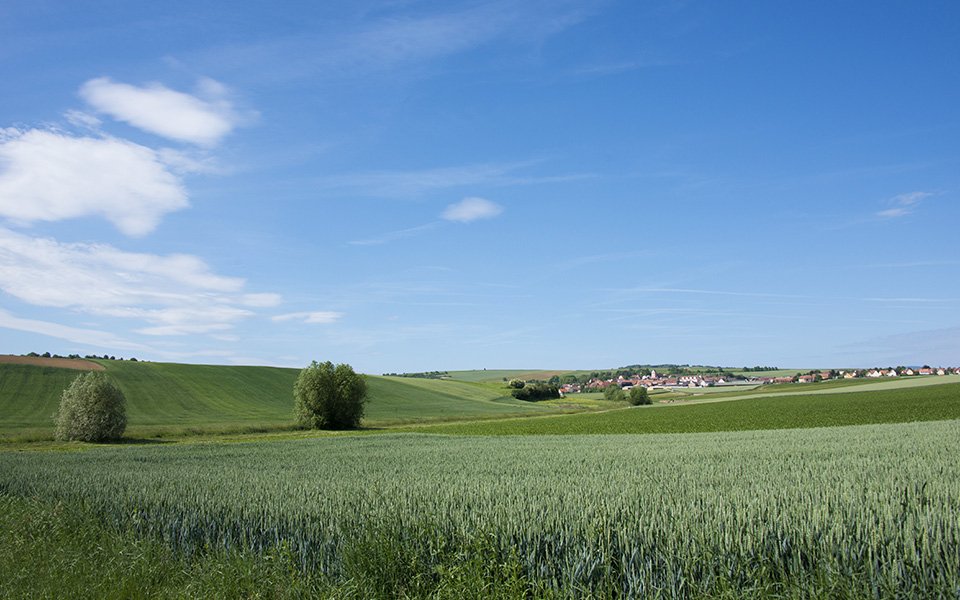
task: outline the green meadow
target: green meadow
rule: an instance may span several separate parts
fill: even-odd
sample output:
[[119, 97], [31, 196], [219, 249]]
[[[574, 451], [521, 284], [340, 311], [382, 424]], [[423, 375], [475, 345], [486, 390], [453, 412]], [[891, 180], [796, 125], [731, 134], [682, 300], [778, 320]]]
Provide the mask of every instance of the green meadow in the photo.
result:
[[[174, 436], [195, 433], [253, 432], [291, 429], [293, 425], [292, 391], [298, 370], [268, 367], [195, 365], [120, 361], [99, 361], [127, 397], [128, 434], [132, 437]], [[370, 427], [438, 420], [486, 418], [544, 413], [568, 408], [533, 404], [512, 399], [502, 385], [482, 384], [459, 381], [367, 376], [369, 392], [364, 425]], [[77, 375], [78, 371], [26, 365], [0, 364], [0, 438], [42, 439], [52, 434], [52, 416], [56, 411], [62, 391]]]
[[111, 445], [48, 442], [57, 400], [77, 372], [29, 365], [0, 365], [0, 573], [0, 597], [175, 598], [955, 598], [960, 585], [959, 471], [954, 457], [960, 444], [960, 377], [937, 377], [666, 392], [656, 391], [652, 406], [626, 407], [591, 393], [533, 404], [511, 398], [501, 378], [548, 371], [461, 371], [444, 380], [371, 376], [364, 430], [327, 435], [293, 430], [291, 389], [298, 370], [101, 361], [128, 398], [128, 442]]
[[678, 433], [786, 429], [960, 419], [960, 384], [953, 383], [901, 389], [887, 389], [836, 394], [829, 393], [749, 397], [745, 399], [672, 406], [657, 405], [614, 409], [596, 413], [423, 426], [412, 430], [427, 432], [463, 435], [536, 435]]

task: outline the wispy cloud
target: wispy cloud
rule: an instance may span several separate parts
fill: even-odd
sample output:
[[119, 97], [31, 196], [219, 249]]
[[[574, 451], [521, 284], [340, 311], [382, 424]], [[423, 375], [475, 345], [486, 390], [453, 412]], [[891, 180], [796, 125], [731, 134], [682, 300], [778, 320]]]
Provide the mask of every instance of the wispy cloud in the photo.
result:
[[457, 8], [444, 3], [436, 10], [410, 9], [406, 2], [385, 4], [373, 11], [365, 11], [360, 20], [330, 19], [328, 28], [311, 35], [289, 36], [213, 48], [191, 58], [192, 63], [223, 69], [233, 67], [271, 81], [281, 81], [320, 76], [330, 78], [340, 77], [352, 79], [371, 74], [388, 74], [392, 77], [421, 77], [424, 73], [423, 66], [436, 64], [447, 58], [487, 44], [514, 44], [520, 47], [537, 46], [545, 40], [566, 30], [588, 17], [597, 3], [592, 0], [566, 0], [515, 2], [507, 0], [495, 0]]
[[499, 205], [483, 198], [477, 197], [467, 197], [457, 203], [449, 205], [443, 212], [441, 216], [444, 220], [463, 223], [469, 223], [477, 220], [493, 218], [499, 215], [503, 212], [503, 208]]
[[681, 65], [681, 61], [661, 59], [637, 59], [635, 60], [630, 60], [590, 64], [582, 66], [573, 70], [571, 74], [576, 77], [599, 77], [619, 74], [642, 69], [649, 68]]
[[879, 217], [889, 219], [903, 217], [913, 213], [921, 201], [933, 195], [933, 193], [918, 191], [902, 194], [889, 199], [888, 204], [892, 207], [875, 213]]
[[188, 205], [187, 194], [181, 181], [171, 170], [163, 154], [152, 149], [124, 140], [108, 137], [77, 137], [56, 131], [0, 129], [0, 216], [22, 224], [38, 221], [54, 221], [94, 215], [106, 218], [127, 235], [139, 236], [151, 232], [166, 213], [182, 209]]
[[201, 80], [200, 88], [204, 98], [169, 89], [158, 83], [152, 83], [142, 87], [115, 82], [106, 76], [88, 81], [80, 88], [80, 96], [96, 110], [145, 131], [178, 141], [207, 146], [215, 145], [237, 125], [242, 119], [226, 96], [226, 88], [214, 80], [208, 79]]
[[481, 164], [418, 170], [396, 171], [371, 171], [331, 176], [316, 181], [321, 188], [348, 191], [355, 194], [378, 197], [414, 197], [435, 191], [462, 187], [493, 186], [497, 187], [556, 183], [591, 178], [593, 174], [572, 174], [553, 176], [525, 175], [521, 172], [538, 162], [524, 162]]
[[788, 294], [757, 292], [748, 292], [720, 290], [662, 287], [637, 287], [619, 290], [620, 291], [635, 293], [680, 294], [711, 295], [768, 298], [803, 298], [807, 299], [812, 298], [812, 296]]
[[375, 237], [360, 239], [347, 242], [351, 245], [360, 246], [369, 246], [380, 245], [420, 235], [442, 226], [447, 222], [469, 223], [474, 221], [496, 217], [503, 212], [502, 206], [483, 198], [477, 197], [467, 197], [459, 202], [448, 205], [440, 215], [440, 220], [413, 227], [388, 232]]
[[275, 322], [298, 321], [308, 324], [331, 324], [340, 320], [344, 315], [343, 313], [334, 311], [308, 311], [306, 312], [297, 312], [278, 315], [271, 317], [271, 320]]
[[379, 245], [419, 235], [425, 233], [438, 227], [441, 223], [437, 222], [433, 222], [427, 224], [386, 233], [376, 237], [350, 241], [350, 245], [366, 246]]
[[147, 335], [178, 335], [227, 331], [236, 323], [255, 314], [251, 309], [277, 305], [281, 298], [275, 294], [244, 293], [244, 279], [215, 274], [202, 259], [188, 255], [159, 255], [126, 252], [104, 244], [61, 243], [51, 239], [30, 237], [0, 227], [0, 290], [30, 305], [66, 309], [95, 316], [125, 319], [135, 322], [134, 331]]
[[65, 340], [80, 344], [87, 344], [102, 348], [142, 351], [147, 350], [145, 346], [127, 341], [111, 333], [92, 329], [74, 327], [46, 321], [20, 318], [15, 316], [3, 309], [0, 309], [0, 328], [29, 332]]
[[572, 258], [557, 264], [556, 267], [559, 270], [569, 270], [592, 264], [611, 262], [618, 262], [630, 260], [643, 257], [649, 257], [653, 253], [642, 251], [636, 251], [634, 252], [610, 253], [606, 254], [590, 255]]

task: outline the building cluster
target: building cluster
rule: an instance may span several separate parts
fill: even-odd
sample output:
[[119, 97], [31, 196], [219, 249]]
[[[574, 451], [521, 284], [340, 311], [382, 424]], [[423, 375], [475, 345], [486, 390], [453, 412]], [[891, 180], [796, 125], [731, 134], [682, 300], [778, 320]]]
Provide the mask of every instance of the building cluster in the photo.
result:
[[697, 388], [728, 385], [795, 383], [810, 383], [838, 379], [872, 378], [918, 376], [943, 376], [953, 374], [960, 375], [960, 367], [924, 367], [917, 368], [907, 367], [818, 371], [791, 376], [771, 377], [736, 377], [728, 375], [660, 375], [653, 369], [649, 375], [603, 379], [593, 378], [585, 384], [569, 383], [561, 386], [560, 391], [565, 394], [592, 391], [602, 391], [608, 387], [616, 385], [626, 390], [639, 385], [649, 388]]
[[617, 378], [605, 379], [594, 378], [583, 385], [576, 383], [566, 384], [560, 387], [563, 393], [576, 393], [584, 391], [601, 391], [608, 387], [616, 385], [626, 390], [636, 386], [643, 386], [649, 388], [696, 388], [727, 384], [733, 381], [745, 382], [742, 378], [734, 380], [728, 375], [660, 375], [655, 370], [651, 370], [650, 374], [642, 376], [637, 375], [630, 377], [618, 376]]

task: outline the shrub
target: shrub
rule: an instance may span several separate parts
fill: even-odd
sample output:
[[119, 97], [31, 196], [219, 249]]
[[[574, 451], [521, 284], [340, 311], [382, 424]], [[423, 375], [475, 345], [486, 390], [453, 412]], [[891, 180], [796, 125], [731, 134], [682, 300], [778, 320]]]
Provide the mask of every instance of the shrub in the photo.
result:
[[73, 440], [89, 442], [100, 442], [119, 439], [126, 428], [125, 398], [121, 390], [101, 373], [91, 371], [80, 375], [64, 390], [55, 419], [55, 437], [59, 440]]
[[547, 399], [560, 398], [559, 388], [554, 385], [543, 383], [532, 383], [521, 388], [512, 390], [511, 395], [517, 399], [527, 401], [537, 401]]
[[632, 387], [628, 395], [628, 400], [630, 404], [635, 406], [640, 405], [648, 405], [652, 404], [647, 388], [641, 385], [637, 385]]
[[605, 400], [621, 402], [625, 400], [625, 395], [621, 387], [617, 384], [613, 384], [605, 388], [604, 392], [604, 396]]
[[508, 384], [509, 387], [515, 389], [520, 389], [524, 388], [526, 384], [523, 380], [517, 379], [511, 379]]
[[330, 362], [318, 363], [314, 360], [310, 365], [301, 371], [294, 386], [295, 412], [300, 425], [307, 428], [320, 429], [344, 429], [357, 428], [363, 415], [367, 392], [366, 381], [347, 364], [339, 364], [335, 366]]

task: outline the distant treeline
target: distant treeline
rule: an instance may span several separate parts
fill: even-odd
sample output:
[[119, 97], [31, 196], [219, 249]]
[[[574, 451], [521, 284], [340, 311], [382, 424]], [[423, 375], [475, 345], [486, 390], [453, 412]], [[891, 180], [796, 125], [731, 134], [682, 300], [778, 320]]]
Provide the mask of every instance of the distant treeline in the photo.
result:
[[739, 371], [746, 372], [756, 372], [773, 371], [777, 371], [780, 369], [775, 366], [755, 366], [753, 367], [744, 367]]
[[126, 359], [105, 354], [101, 356], [89, 354], [81, 357], [79, 354], [70, 354], [65, 356], [48, 352], [41, 353], [31, 352], [21, 356], [32, 357], [52, 358], [65, 359], [89, 359], [116, 360], [129, 360], [133, 362], [138, 362], [137, 358], [133, 357]]
[[441, 379], [450, 377], [449, 372], [445, 371], [433, 371], [429, 372], [409, 373], [384, 373], [384, 376], [386, 376], [416, 378], [431, 379]]

